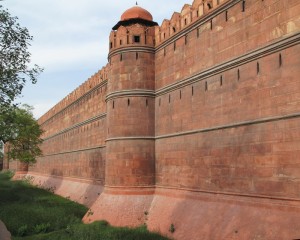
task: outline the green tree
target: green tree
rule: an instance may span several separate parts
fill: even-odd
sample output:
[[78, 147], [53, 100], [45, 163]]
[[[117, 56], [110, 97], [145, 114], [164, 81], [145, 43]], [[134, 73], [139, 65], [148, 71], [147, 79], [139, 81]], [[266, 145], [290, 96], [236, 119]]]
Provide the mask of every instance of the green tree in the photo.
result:
[[9, 145], [8, 151], [8, 155], [10, 159], [14, 159], [18, 160], [22, 162], [30, 163], [34, 163], [36, 161], [36, 157], [42, 155], [42, 152], [39, 146], [42, 142], [41, 136], [43, 132], [38, 123], [34, 118], [31, 111], [33, 108], [27, 105], [23, 105], [22, 107], [7, 107], [7, 109], [4, 113], [0, 114], [0, 140]]
[[0, 5], [0, 112], [3, 112], [3, 106], [12, 104], [18, 95], [20, 95], [24, 86], [28, 81], [34, 84], [37, 80], [37, 76], [44, 70], [35, 64], [32, 68], [30, 65], [30, 59], [31, 55], [28, 49], [32, 40], [32, 37], [27, 29], [27, 28], [22, 27], [17, 23], [18, 17], [12, 17], [7, 10], [3, 9], [3, 5]]

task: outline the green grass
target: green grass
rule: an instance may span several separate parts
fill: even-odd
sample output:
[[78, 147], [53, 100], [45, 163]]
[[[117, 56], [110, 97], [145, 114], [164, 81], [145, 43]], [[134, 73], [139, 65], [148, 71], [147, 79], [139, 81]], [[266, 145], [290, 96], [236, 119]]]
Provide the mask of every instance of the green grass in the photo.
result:
[[80, 221], [88, 209], [84, 206], [69, 200], [53, 194], [45, 190], [32, 186], [26, 182], [22, 181], [10, 181], [11, 174], [7, 172], [5, 173], [0, 173], [0, 218], [6, 225], [12, 235], [14, 240], [22, 239], [33, 240], [70, 240], [74, 239], [79, 240], [92, 240], [103, 239], [107, 240], [111, 239], [116, 240], [143, 240], [168, 239], [153, 233], [149, 233], [145, 227], [141, 227], [133, 229], [127, 228], [115, 228], [103, 221], [93, 223], [86, 225]]

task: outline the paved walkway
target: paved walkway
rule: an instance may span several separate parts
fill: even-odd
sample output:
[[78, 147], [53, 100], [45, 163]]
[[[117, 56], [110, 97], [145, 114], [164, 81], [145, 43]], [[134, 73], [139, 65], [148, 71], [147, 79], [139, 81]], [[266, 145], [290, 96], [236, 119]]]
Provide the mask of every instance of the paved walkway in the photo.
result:
[[0, 240], [11, 240], [11, 236], [10, 231], [9, 233], [6, 227], [2, 221], [0, 219]]

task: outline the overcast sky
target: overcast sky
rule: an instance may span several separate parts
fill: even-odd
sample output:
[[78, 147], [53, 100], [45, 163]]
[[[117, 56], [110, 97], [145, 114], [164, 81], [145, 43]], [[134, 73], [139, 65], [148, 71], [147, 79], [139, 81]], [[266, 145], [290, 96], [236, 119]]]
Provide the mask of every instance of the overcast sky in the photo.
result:
[[[131, 0], [119, 0], [115, 1], [101, 0], [3, 0], [2, 5], [14, 16], [18, 16], [20, 25], [29, 28], [30, 33], [34, 38], [30, 51], [32, 54], [32, 63], [36, 63], [46, 70], [40, 75], [37, 85], [27, 84], [19, 101], [31, 105], [35, 108], [34, 113], [36, 118], [40, 117], [63, 98], [105, 65], [107, 64], [108, 44], [108, 39], [111, 29], [119, 20], [122, 13], [127, 9], [135, 5], [135, 1]], [[153, 16], [154, 20], [160, 25], [164, 18], [170, 19], [174, 11], [180, 12], [185, 3], [191, 4], [193, 0], [165, 0], [161, 1], [155, 0], [139, 0], [138, 4], [149, 11]]]

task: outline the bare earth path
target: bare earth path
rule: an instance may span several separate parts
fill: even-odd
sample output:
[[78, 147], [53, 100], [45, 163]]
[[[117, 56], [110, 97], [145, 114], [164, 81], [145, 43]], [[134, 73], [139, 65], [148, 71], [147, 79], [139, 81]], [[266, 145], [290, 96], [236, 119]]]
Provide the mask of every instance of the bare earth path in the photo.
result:
[[3, 222], [0, 220], [0, 240], [9, 240], [11, 239], [11, 235], [9, 231], [7, 229]]

